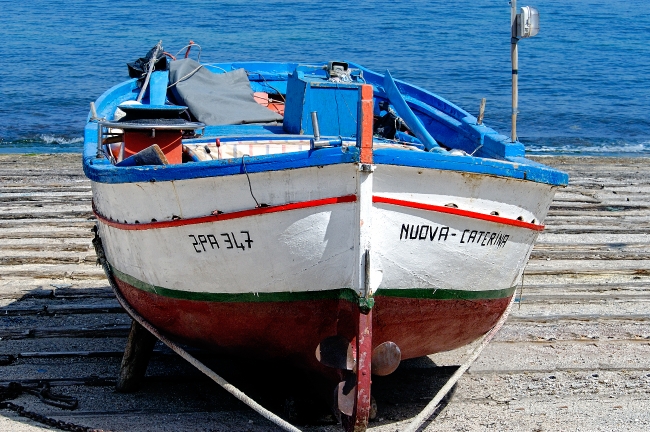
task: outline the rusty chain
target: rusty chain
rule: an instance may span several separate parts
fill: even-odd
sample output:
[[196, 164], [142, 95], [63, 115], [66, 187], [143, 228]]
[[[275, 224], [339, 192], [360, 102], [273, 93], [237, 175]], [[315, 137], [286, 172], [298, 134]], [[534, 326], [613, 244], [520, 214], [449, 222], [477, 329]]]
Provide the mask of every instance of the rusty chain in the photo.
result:
[[24, 407], [8, 401], [17, 397], [24, 393], [35, 395], [44, 403], [64, 409], [72, 410], [77, 408], [78, 402], [76, 398], [68, 396], [51, 393], [50, 384], [44, 381], [39, 383], [36, 387], [29, 387], [13, 381], [6, 386], [0, 386], [0, 409], [8, 409], [14, 412], [20, 416], [25, 417], [45, 425], [53, 427], [63, 431], [78, 432], [109, 432], [102, 430], [78, 425], [60, 420], [57, 420], [35, 412], [27, 410]]

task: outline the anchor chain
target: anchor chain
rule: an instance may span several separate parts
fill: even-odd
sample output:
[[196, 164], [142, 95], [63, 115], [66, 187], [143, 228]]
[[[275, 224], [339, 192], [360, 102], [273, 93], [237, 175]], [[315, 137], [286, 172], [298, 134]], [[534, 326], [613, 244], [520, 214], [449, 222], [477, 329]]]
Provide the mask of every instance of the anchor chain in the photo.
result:
[[32, 394], [38, 397], [43, 403], [61, 408], [62, 409], [73, 410], [77, 408], [78, 404], [78, 400], [74, 397], [57, 394], [52, 392], [49, 382], [42, 381], [35, 387], [28, 387], [16, 382], [11, 382], [6, 386], [0, 386], [0, 409], [8, 409], [14, 412], [20, 416], [28, 418], [35, 421], [64, 431], [79, 432], [109, 432], [102, 430], [78, 425], [60, 420], [57, 420], [29, 410], [8, 400], [14, 399], [24, 393]]

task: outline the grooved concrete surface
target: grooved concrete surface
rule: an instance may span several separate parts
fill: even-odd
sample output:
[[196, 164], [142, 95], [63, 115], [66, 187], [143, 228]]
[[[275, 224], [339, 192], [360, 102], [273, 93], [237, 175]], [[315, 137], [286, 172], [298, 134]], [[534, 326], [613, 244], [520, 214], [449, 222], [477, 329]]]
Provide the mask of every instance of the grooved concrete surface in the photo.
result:
[[[520, 300], [502, 331], [460, 381], [451, 400], [426, 427], [425, 431], [650, 431], [650, 264], [650, 163], [649, 159], [539, 158], [543, 162], [571, 173], [570, 186], [558, 192], [526, 271]], [[113, 387], [130, 322], [114, 299], [90, 245], [92, 221], [90, 184], [81, 171], [80, 155], [0, 155], [0, 386], [12, 380], [28, 383], [48, 378], [56, 391], [79, 398], [80, 408], [70, 412], [42, 404], [26, 394], [13, 401], [35, 412], [88, 427], [119, 431], [269, 431], [275, 428], [161, 346], [157, 346], [143, 391], [135, 394], [116, 394]], [[198, 352], [202, 359], [257, 400], [300, 425], [306, 431], [338, 431], [317, 384], [295, 371], [254, 361], [246, 364]], [[374, 379], [373, 390], [379, 413], [369, 430], [380, 432], [399, 431], [421, 410], [472, 347], [404, 362], [393, 376]], [[0, 410], [0, 431], [51, 430], [7, 410]]]

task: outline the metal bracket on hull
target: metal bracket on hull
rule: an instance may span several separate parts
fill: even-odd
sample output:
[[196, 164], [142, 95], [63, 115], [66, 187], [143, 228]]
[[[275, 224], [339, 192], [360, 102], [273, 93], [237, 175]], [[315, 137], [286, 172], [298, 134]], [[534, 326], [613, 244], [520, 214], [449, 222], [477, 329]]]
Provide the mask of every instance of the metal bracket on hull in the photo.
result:
[[359, 172], [363, 172], [370, 173], [375, 171], [376, 165], [370, 164], [362, 163], [360, 164], [359, 165], [358, 170]]
[[370, 297], [371, 298], [360, 297], [359, 300], [359, 308], [361, 313], [364, 314], [368, 314], [374, 306], [374, 298]]
[[370, 281], [371, 273], [370, 250], [371, 249], [367, 248], [364, 253], [364, 295], [359, 297], [359, 308], [361, 313], [367, 315], [371, 310], [374, 305], [374, 298], [371, 297], [371, 290]]

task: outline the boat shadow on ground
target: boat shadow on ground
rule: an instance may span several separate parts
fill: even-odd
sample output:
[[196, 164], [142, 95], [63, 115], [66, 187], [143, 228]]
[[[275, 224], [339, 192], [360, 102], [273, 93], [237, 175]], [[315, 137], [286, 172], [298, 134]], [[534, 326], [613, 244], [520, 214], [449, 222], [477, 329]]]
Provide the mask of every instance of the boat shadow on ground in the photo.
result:
[[[310, 373], [275, 363], [262, 364], [250, 360], [223, 358], [217, 359], [212, 355], [204, 352], [195, 354], [211, 368], [266, 408], [306, 431], [340, 431], [335, 413], [332, 383]], [[373, 376], [372, 393], [377, 409], [375, 418], [370, 422], [369, 427], [392, 424], [416, 416], [446, 383], [459, 366], [437, 366], [428, 356], [414, 359], [405, 360], [395, 372], [387, 376]], [[451, 399], [455, 390], [455, 386], [443, 400], [430, 420], [432, 420], [444, 409]], [[257, 415], [250, 410], [253, 417]]]
[[[259, 431], [275, 430], [273, 426], [158, 341], [140, 390], [130, 394], [118, 393], [114, 389], [130, 321], [106, 288], [62, 288], [51, 290], [41, 287], [0, 308], [0, 332], [4, 343], [0, 352], [0, 372], [3, 376], [1, 386], [13, 380], [33, 386], [41, 379], [51, 382], [54, 392], [75, 397], [79, 402], [79, 409], [66, 411], [40, 403], [36, 397], [24, 394], [12, 401], [26, 409], [45, 416], [104, 430], [201, 430], [222, 431], [242, 430]], [[206, 351], [188, 349], [201, 361], [263, 406], [306, 431], [340, 431], [334, 411], [334, 384], [321, 376], [295, 369], [289, 365], [252, 359], [235, 358]], [[383, 377], [373, 376], [372, 393], [377, 405], [377, 414], [370, 427], [388, 425], [416, 416], [456, 370], [456, 366], [438, 367], [428, 356], [404, 361], [393, 374]], [[17, 422], [30, 422], [1, 409], [0, 416], [10, 417]], [[440, 412], [448, 402], [448, 398], [441, 403]]]

